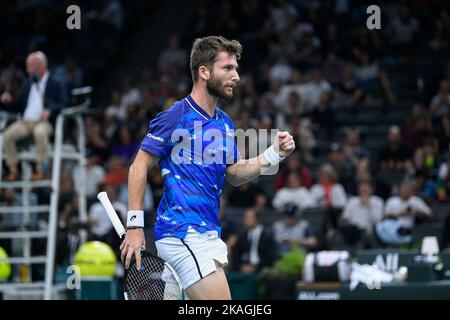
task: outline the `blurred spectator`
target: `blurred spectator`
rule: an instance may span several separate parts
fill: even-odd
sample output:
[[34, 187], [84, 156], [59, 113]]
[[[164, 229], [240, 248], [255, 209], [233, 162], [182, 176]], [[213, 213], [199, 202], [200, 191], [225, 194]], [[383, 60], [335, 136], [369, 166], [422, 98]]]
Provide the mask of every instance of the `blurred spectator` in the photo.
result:
[[272, 203], [273, 207], [281, 212], [287, 204], [292, 204], [301, 210], [313, 206], [314, 204], [312, 197], [307, 188], [303, 187], [299, 176], [297, 172], [290, 172], [287, 176], [287, 180], [286, 187], [279, 189], [275, 194]]
[[322, 130], [326, 132], [328, 139], [333, 139], [336, 129], [337, 125], [338, 125], [335, 113], [330, 103], [330, 95], [326, 93], [322, 93], [319, 100], [318, 104], [316, 104], [311, 112], [311, 117], [314, 124], [318, 124]]
[[346, 193], [342, 185], [336, 182], [337, 180], [337, 174], [331, 165], [326, 165], [322, 166], [319, 171], [318, 176], [318, 183], [312, 186], [311, 191], [312, 196], [316, 206], [326, 208], [334, 208], [341, 209], [345, 206], [347, 202], [347, 198]]
[[160, 53], [158, 64], [159, 71], [162, 73], [167, 73], [173, 67], [178, 68], [176, 69], [182, 70], [186, 67], [188, 59], [187, 55], [186, 50], [179, 48], [179, 40], [177, 35], [171, 35], [168, 41], [168, 47]]
[[403, 50], [406, 50], [407, 46], [413, 44], [414, 38], [418, 31], [418, 22], [415, 18], [411, 16], [409, 8], [405, 5], [401, 4], [403, 5], [399, 5], [399, 15], [394, 18], [389, 27], [390, 41], [395, 45]]
[[402, 172], [409, 161], [411, 163], [412, 153], [410, 148], [406, 145], [402, 143], [400, 128], [397, 126], [390, 126], [387, 137], [387, 145], [380, 150], [378, 158], [379, 163], [379, 167], [382, 172]]
[[65, 56], [64, 63], [56, 66], [54, 70], [54, 75], [55, 79], [56, 79], [62, 83], [64, 83], [69, 93], [73, 88], [81, 87], [83, 80], [83, 76], [82, 71], [77, 65], [73, 57], [69, 56]]
[[106, 172], [105, 177], [102, 183], [105, 184], [112, 184], [119, 185], [125, 183], [127, 179], [126, 172], [127, 174], [127, 169], [122, 158], [115, 156], [111, 156], [108, 160], [106, 164]]
[[9, 92], [13, 95], [17, 94], [20, 92], [16, 92], [15, 89], [16, 84], [20, 84], [24, 81], [26, 77], [23, 71], [17, 67], [17, 66], [16, 62], [12, 60], [9, 64], [8, 67], [2, 69], [0, 73], [0, 84], [3, 84], [4, 86], [5, 91]]
[[339, 230], [346, 246], [349, 246], [353, 252], [354, 252], [362, 248], [371, 248], [375, 246], [374, 229], [376, 223], [382, 220], [384, 211], [384, 203], [381, 198], [373, 194], [373, 186], [371, 180], [367, 179], [358, 181], [358, 196], [350, 199], [343, 212], [339, 224]]
[[120, 110], [119, 112], [120, 116], [124, 116], [125, 120], [129, 118], [129, 115], [136, 106], [142, 102], [142, 98], [141, 93], [138, 88], [136, 88], [131, 78], [128, 76], [123, 79], [122, 84], [122, 89], [120, 106]]
[[139, 148], [139, 143], [132, 136], [132, 134], [128, 126], [122, 125], [117, 131], [111, 147], [111, 155], [116, 156], [121, 158], [126, 166], [130, 165], [134, 158]]
[[400, 226], [410, 231], [414, 226], [417, 219], [431, 219], [432, 215], [431, 208], [419, 197], [413, 195], [414, 191], [414, 185], [412, 180], [404, 180], [400, 187], [400, 195], [391, 197], [387, 201], [385, 209], [384, 219], [392, 218], [397, 219]]
[[344, 105], [353, 106], [358, 103], [362, 101], [365, 97], [364, 92], [360, 86], [356, 79], [354, 70], [349, 66], [347, 66], [344, 71], [343, 77], [343, 81], [336, 87], [334, 93], [334, 97], [340, 105]]
[[433, 118], [440, 118], [450, 114], [449, 109], [450, 111], [450, 85], [448, 79], [441, 79], [438, 92], [432, 97], [430, 104], [430, 111]]
[[85, 180], [84, 183], [81, 179], [81, 170], [79, 166], [76, 166], [73, 171], [74, 182], [77, 190], [83, 189], [88, 201], [88, 206], [93, 202], [97, 200], [96, 198], [99, 188], [99, 186], [104, 179], [106, 174], [105, 170], [101, 164], [99, 158], [96, 154], [92, 153], [87, 155]]
[[245, 229], [245, 231], [239, 235], [234, 252], [234, 268], [243, 273], [252, 273], [261, 271], [264, 267], [270, 267], [276, 259], [276, 244], [272, 234], [259, 220], [259, 212], [253, 209], [248, 209], [244, 215], [243, 222]]
[[448, 152], [449, 150], [450, 152], [450, 116], [443, 116], [441, 122], [441, 129], [439, 132], [438, 136], [439, 154], [443, 154]]
[[377, 79], [368, 90], [366, 101], [370, 104], [381, 105], [383, 113], [388, 111], [387, 107], [390, 106], [395, 105], [397, 101], [398, 89], [391, 79], [389, 74], [386, 70], [382, 69], [379, 73]]
[[333, 87], [339, 86], [343, 82], [343, 78], [345, 67], [344, 63], [338, 56], [335, 52], [331, 51], [327, 53], [327, 57], [324, 66], [324, 73], [325, 77]]
[[428, 112], [419, 106], [417, 112], [413, 112], [411, 116], [406, 122], [405, 126], [403, 130], [403, 142], [413, 150], [420, 146], [422, 146], [426, 140], [433, 137], [433, 134], [431, 118], [428, 113]]
[[346, 133], [345, 142], [343, 146], [343, 151], [346, 159], [352, 163], [355, 168], [362, 161], [368, 161], [369, 157], [369, 151], [367, 148], [360, 144], [360, 136], [359, 132], [355, 127]]
[[371, 87], [373, 83], [378, 76], [379, 72], [378, 65], [368, 53], [364, 51], [357, 50], [358, 52], [356, 56], [359, 61], [359, 64], [355, 66], [355, 73], [358, 81], [362, 87], [366, 90]]
[[314, 69], [311, 76], [311, 80], [304, 85], [302, 97], [304, 107], [308, 110], [312, 110], [314, 106], [318, 104], [323, 93], [330, 94], [332, 89], [331, 86], [326, 79], [323, 78], [322, 72], [318, 69]]
[[448, 200], [449, 198], [448, 197], [450, 193], [450, 176], [449, 172], [450, 164], [450, 154], [449, 152], [446, 156], [446, 157], [444, 162], [440, 164], [438, 172], [438, 178], [436, 183], [436, 187], [437, 197], [439, 201], [443, 202]]
[[287, 204], [282, 210], [285, 218], [274, 222], [273, 227], [275, 240], [277, 243], [280, 252], [285, 252], [291, 250], [293, 246], [299, 246], [309, 251], [317, 248], [318, 242], [314, 229], [308, 221], [296, 217], [298, 209], [295, 205], [291, 205]]
[[[355, 166], [350, 158], [346, 157], [344, 151], [339, 143], [332, 143], [330, 147], [329, 158], [329, 163], [336, 173], [338, 181], [346, 188], [351, 187], [354, 178], [355, 172]], [[347, 153], [351, 153], [348, 150]]]
[[101, 131], [101, 124], [97, 121], [93, 119], [93, 117], [85, 117], [86, 139], [86, 149], [89, 151], [87, 152], [96, 154], [103, 160], [107, 159], [109, 153], [108, 146], [109, 148], [108, 142], [103, 135]]
[[294, 153], [289, 156], [281, 165], [281, 167], [277, 175], [276, 174], [275, 191], [286, 186], [287, 177], [290, 172], [294, 172], [298, 174], [302, 185], [303, 186], [308, 189], [312, 186], [312, 179], [310, 171], [307, 166], [303, 165], [301, 161], [301, 153], [294, 151]]
[[[89, 220], [91, 224], [91, 239], [109, 243], [109, 232], [114, 230], [108, 216], [103, 206], [100, 202], [95, 202], [89, 209]], [[128, 209], [127, 205], [117, 200], [117, 192], [118, 186], [114, 184], [104, 184], [102, 188], [106, 191], [111, 202], [119, 217], [122, 221], [126, 221], [126, 216]]]
[[423, 199], [427, 204], [431, 205], [436, 198], [436, 190], [434, 181], [430, 177], [428, 169], [421, 169], [416, 172], [415, 177], [415, 185], [416, 195]]

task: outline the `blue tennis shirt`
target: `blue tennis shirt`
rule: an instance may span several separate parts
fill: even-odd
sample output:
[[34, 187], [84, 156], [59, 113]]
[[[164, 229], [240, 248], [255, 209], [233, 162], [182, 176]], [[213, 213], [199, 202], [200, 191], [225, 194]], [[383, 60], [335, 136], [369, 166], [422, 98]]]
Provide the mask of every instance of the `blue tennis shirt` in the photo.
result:
[[239, 161], [240, 155], [235, 142], [234, 125], [230, 117], [216, 106], [213, 118], [197, 104], [190, 95], [184, 99], [176, 102], [167, 110], [159, 113], [149, 124], [149, 129], [139, 148], [160, 158], [159, 163], [164, 182], [163, 196], [158, 206], [155, 228], [155, 240], [170, 236], [184, 239], [189, 226], [199, 232], [216, 231], [220, 237], [221, 229], [218, 213], [220, 205], [220, 197], [226, 173], [226, 167]]

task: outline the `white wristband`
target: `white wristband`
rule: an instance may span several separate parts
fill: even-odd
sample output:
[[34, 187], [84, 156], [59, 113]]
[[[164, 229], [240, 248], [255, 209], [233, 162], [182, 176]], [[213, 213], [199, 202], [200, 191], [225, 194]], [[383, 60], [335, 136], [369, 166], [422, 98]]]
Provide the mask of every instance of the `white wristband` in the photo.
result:
[[263, 154], [267, 162], [272, 166], [276, 165], [284, 159], [284, 157], [280, 157], [276, 151], [275, 150], [273, 146], [271, 146], [266, 150], [265, 150]]
[[127, 214], [127, 228], [134, 228], [138, 227], [139, 228], [143, 228], [144, 226], [144, 212], [141, 210], [129, 210]]

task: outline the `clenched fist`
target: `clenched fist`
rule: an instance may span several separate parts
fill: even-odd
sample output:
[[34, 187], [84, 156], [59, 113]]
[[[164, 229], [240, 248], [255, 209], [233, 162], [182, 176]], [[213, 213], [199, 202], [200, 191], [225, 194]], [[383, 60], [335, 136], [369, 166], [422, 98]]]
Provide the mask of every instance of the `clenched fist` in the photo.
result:
[[295, 147], [295, 142], [292, 136], [292, 135], [285, 131], [279, 131], [276, 135], [273, 144], [274, 150], [278, 153], [280, 157], [286, 157], [294, 151]]

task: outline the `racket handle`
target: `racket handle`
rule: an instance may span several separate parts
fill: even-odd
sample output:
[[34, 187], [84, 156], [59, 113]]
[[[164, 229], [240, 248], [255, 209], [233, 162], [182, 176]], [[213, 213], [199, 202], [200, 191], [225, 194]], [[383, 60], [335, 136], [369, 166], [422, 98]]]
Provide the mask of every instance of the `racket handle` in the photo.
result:
[[126, 231], [116, 212], [111, 203], [106, 192], [102, 190], [97, 196], [106, 211], [111, 222], [116, 232], [122, 240], [125, 238]]

